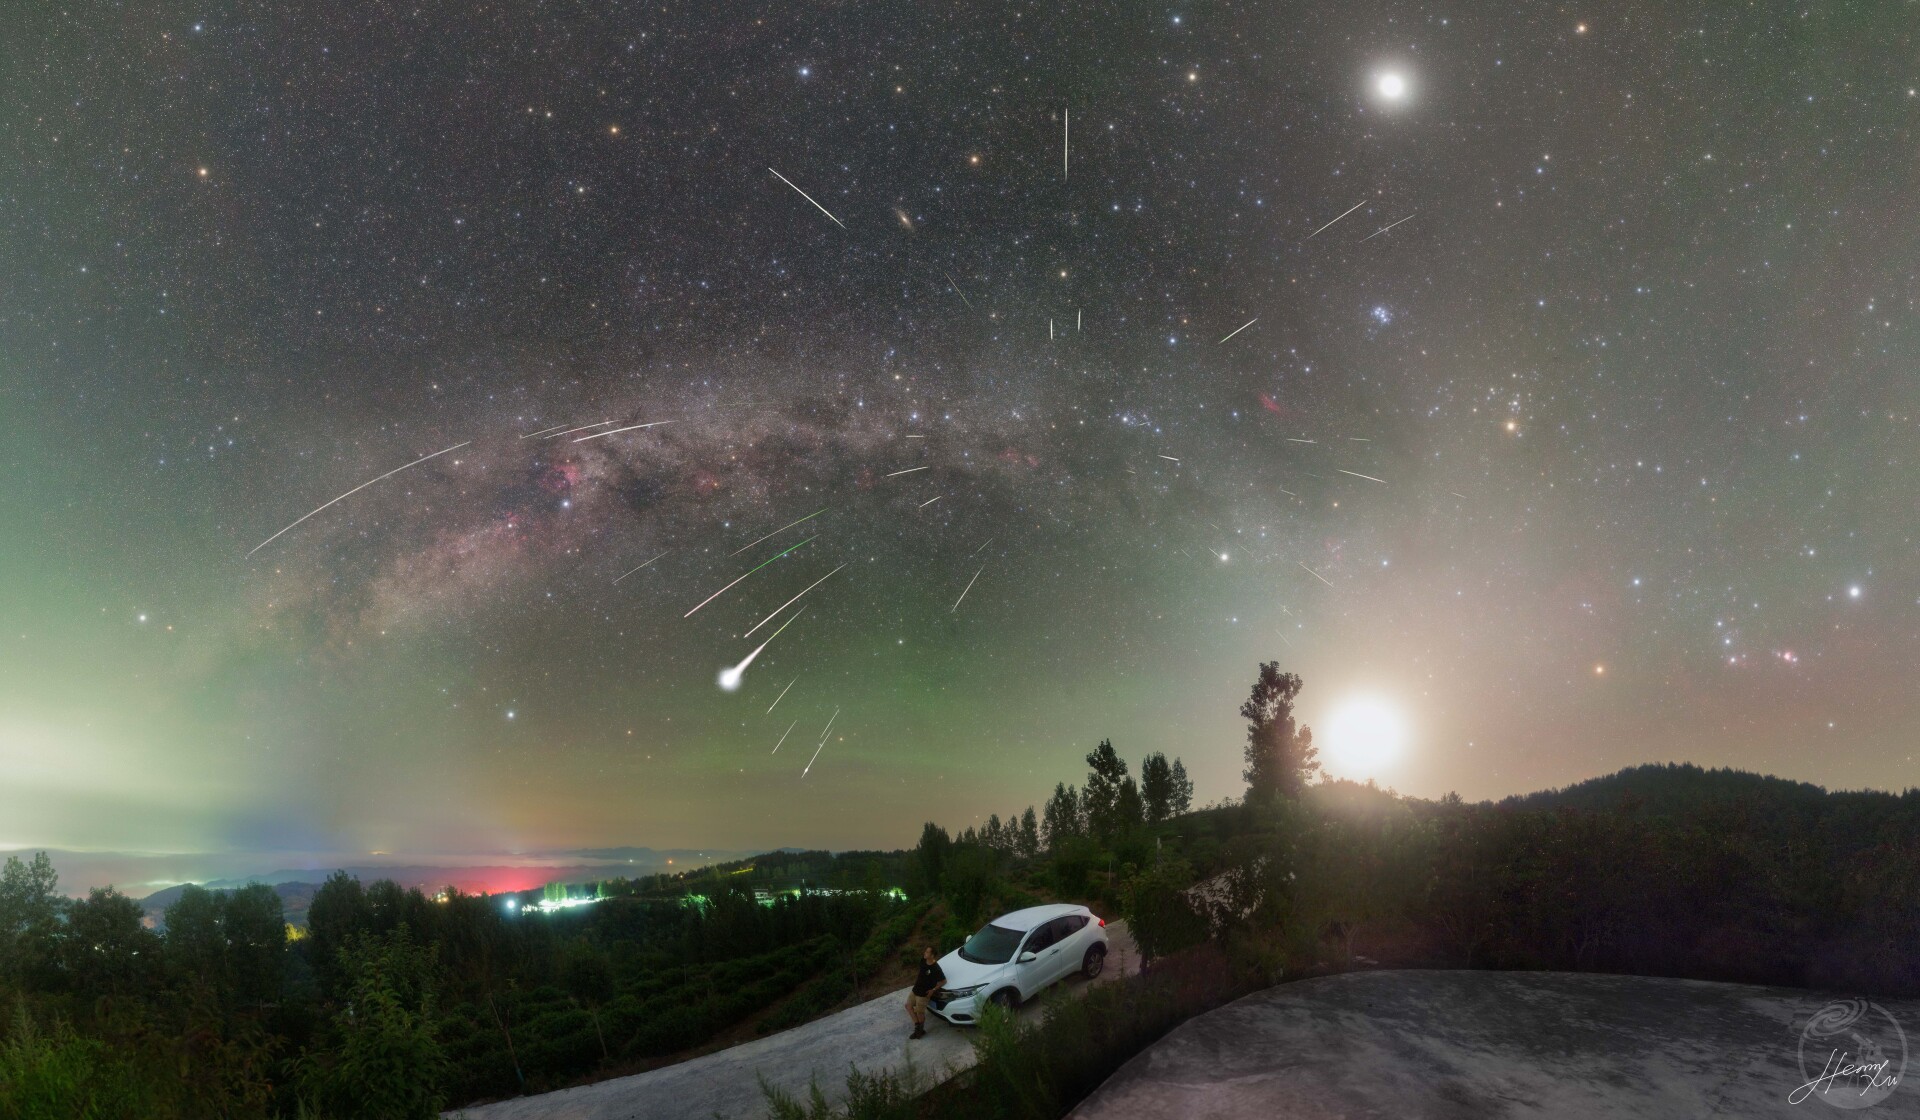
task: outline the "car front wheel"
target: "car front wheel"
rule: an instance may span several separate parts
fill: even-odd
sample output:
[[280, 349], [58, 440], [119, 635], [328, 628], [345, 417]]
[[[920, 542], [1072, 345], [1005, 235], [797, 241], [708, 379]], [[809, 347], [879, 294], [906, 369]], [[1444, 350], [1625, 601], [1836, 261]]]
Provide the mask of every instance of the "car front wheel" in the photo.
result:
[[1097, 978], [1103, 970], [1106, 951], [1103, 947], [1096, 945], [1089, 948], [1083, 960], [1082, 975], [1089, 980]]
[[994, 993], [990, 998], [992, 1003], [1008, 1011], [1017, 1009], [1019, 1002], [1018, 994], [1014, 989], [1008, 988]]

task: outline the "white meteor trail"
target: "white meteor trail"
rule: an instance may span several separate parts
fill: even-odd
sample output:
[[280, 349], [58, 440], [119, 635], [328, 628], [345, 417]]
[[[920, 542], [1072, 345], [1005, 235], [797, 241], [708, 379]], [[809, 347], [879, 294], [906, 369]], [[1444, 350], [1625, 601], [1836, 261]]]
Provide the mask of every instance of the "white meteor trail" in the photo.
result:
[[970, 302], [954, 280], [945, 270], [942, 270], [943, 275], [947, 278], [952, 289], [959, 297], [968, 310], [973, 310], [972, 306]]
[[846, 229], [844, 223], [816, 201], [808, 194], [777, 171], [769, 166], [768, 170], [784, 183], [793, 189], [843, 229]]
[[739, 577], [687, 612], [682, 618], [690, 617], [694, 613], [746, 578], [778, 559], [801, 547], [805, 544], [816, 538], [818, 533], [794, 545], [763, 562], [755, 568]]
[[764, 642], [750, 653], [737, 665], [721, 671], [718, 675], [717, 682], [724, 691], [730, 692], [737, 691], [742, 681], [745, 671], [766, 647], [786, 628], [804, 614], [804, 610], [791, 617]]
[[1366, 204], [1370, 200], [1364, 199], [1325, 225], [1316, 230], [1302, 241], [1310, 241], [1321, 232], [1330, 227]]
[[426, 461], [470, 444], [470, 439], [420, 458], [368, 481], [344, 493], [316, 508], [274, 534], [248, 552], [246, 556], [250, 557], [283, 534], [334, 504], [376, 483]]
[[1373, 481], [1377, 483], [1386, 484], [1385, 481], [1374, 477], [1338, 468], [1334, 468], [1340, 473], [1347, 474], [1351, 476]]
[[1304, 564], [1304, 562], [1300, 562], [1300, 566], [1321, 581], [1331, 587], [1335, 586], [1323, 576]]
[[1243, 331], [1258, 321], [1257, 317], [1250, 320], [1221, 339], [1219, 343], [1223, 344], [1242, 331]]
[[939, 495], [936, 496], [920, 504], [919, 508], [923, 509], [927, 506], [932, 504], [940, 499]]
[[890, 473], [884, 476], [890, 478], [922, 470], [929, 469], [929, 465], [902, 470]]
[[1182, 461], [1181, 459], [1162, 454], [1157, 457], [1178, 463]]
[[1287, 441], [1305, 444], [1314, 444], [1318, 442], [1314, 440], [1292, 437], [1284, 437]]
[[797, 719], [790, 724], [790, 726], [783, 734], [770, 754], [776, 753], [785, 740], [790, 734], [794, 727], [797, 726]]
[[519, 439], [523, 440], [555, 431], [560, 428], [567, 426], [563, 424], [556, 425], [520, 436]]
[[770, 714], [773, 709], [784, 697], [797, 681], [797, 675], [782, 691], [770, 707], [765, 714]]
[[845, 567], [844, 563], [815, 582], [771, 613], [744, 634], [743, 637], [748, 637], [805, 595]]
[[618, 577], [612, 582], [616, 585], [629, 576], [649, 566], [672, 550], [660, 554]]
[[970, 554], [970, 558], [977, 555], [993, 542], [994, 538], [990, 537], [987, 541], [977, 548], [973, 554]]
[[974, 584], [984, 570], [983, 564], [966, 586], [961, 595], [950, 610], [950, 613], [955, 613]]
[[823, 507], [822, 509], [781, 527], [729, 554], [729, 557], [737, 555], [772, 537], [827, 511], [831, 507]]
[[1419, 212], [1416, 211], [1360, 240], [1363, 242], [1369, 240], [1382, 234], [1414, 216]]
[[1069, 178], [1070, 122], [1070, 107], [1063, 110], [1063, 179]]
[[566, 428], [560, 431], [554, 431], [544, 437], [548, 439], [558, 438], [575, 432], [589, 430], [593, 428], [602, 427], [619, 422], [615, 420], [606, 421]]
[[597, 433], [569, 441], [573, 443], [584, 442], [588, 440], [603, 438], [622, 433], [677, 422], [673, 420], [663, 420], [613, 429], [609, 431]]
[[832, 725], [837, 718], [840, 708], [836, 707], [835, 711], [823, 733], [822, 737], [814, 755], [804, 769], [802, 777], [806, 777], [814, 761], [816, 761], [827, 740]]

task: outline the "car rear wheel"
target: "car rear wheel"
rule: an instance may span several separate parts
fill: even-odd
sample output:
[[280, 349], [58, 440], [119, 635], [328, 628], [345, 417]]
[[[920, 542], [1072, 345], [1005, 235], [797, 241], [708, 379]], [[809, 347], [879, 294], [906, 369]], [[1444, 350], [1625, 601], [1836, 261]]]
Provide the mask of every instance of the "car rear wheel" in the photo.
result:
[[1102, 946], [1096, 945], [1089, 948], [1083, 960], [1082, 975], [1089, 980], [1097, 978], [1103, 970], [1106, 951]]
[[1008, 988], [994, 993], [990, 998], [992, 1003], [1008, 1011], [1017, 1009], [1019, 1002], [1018, 994], [1014, 989]]

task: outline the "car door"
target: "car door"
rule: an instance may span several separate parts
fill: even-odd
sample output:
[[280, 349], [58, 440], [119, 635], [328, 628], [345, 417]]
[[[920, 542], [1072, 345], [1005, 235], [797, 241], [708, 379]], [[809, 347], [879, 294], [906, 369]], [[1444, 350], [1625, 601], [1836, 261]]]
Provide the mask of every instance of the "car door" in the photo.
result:
[[1061, 917], [1048, 922], [1040, 932], [1044, 936], [1046, 947], [1040, 950], [1036, 963], [1038, 983], [1042, 987], [1050, 985], [1060, 979], [1071, 967], [1066, 943], [1070, 938], [1070, 926], [1068, 917]]
[[1016, 961], [1032, 953], [1035, 959], [1019, 964], [1019, 986], [1024, 998], [1031, 998], [1051, 982], [1050, 970], [1057, 957], [1053, 950], [1057, 948], [1054, 942], [1055, 928], [1051, 921], [1034, 928], [1022, 946]]
[[1057, 981], [1070, 975], [1081, 967], [1085, 939], [1080, 934], [1086, 923], [1085, 917], [1077, 915], [1068, 915], [1056, 920], [1054, 924], [1058, 926], [1054, 947], [1057, 951], [1053, 958], [1057, 965], [1053, 978]]

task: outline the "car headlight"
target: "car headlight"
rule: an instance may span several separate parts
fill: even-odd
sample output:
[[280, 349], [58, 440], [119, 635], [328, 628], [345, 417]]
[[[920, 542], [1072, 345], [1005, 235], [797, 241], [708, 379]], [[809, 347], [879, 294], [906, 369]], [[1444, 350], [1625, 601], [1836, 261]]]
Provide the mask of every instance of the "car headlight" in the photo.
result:
[[984, 983], [971, 986], [951, 989], [947, 989], [947, 994], [954, 999], [963, 998], [974, 995], [984, 987]]

